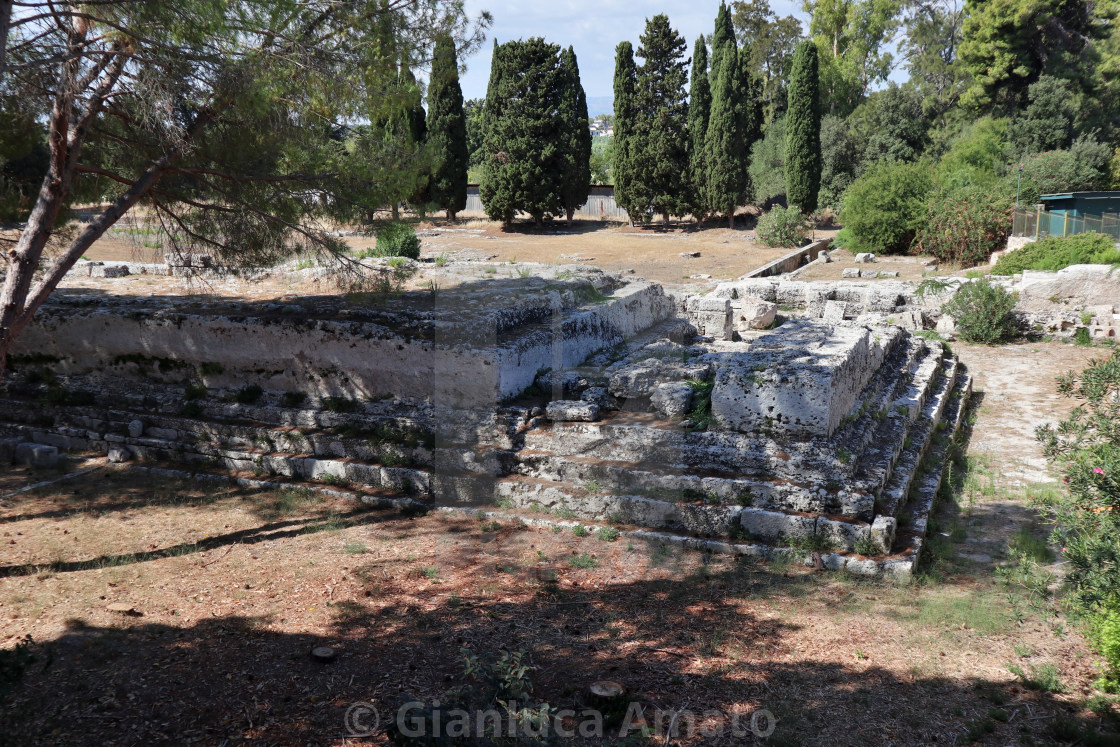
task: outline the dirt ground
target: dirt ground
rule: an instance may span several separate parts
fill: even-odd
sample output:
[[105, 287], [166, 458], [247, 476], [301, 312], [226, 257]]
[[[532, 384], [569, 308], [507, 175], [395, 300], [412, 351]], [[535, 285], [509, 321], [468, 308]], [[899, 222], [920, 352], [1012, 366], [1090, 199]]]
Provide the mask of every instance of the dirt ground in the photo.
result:
[[[664, 283], [696, 282], [692, 275], [706, 275], [716, 279], [732, 280], [786, 253], [788, 249], [773, 249], [758, 244], [746, 218], [740, 219], [743, 225], [735, 230], [709, 226], [701, 230], [690, 224], [663, 226], [630, 227], [617, 222], [577, 221], [570, 226], [561, 223], [538, 229], [526, 224], [506, 231], [497, 223], [481, 220], [465, 220], [452, 224], [442, 220], [417, 224], [422, 240], [422, 256], [430, 259], [443, 254], [461, 254], [479, 261], [567, 264], [585, 262], [610, 270], [633, 270], [637, 276]], [[90, 260], [152, 262], [162, 261], [163, 251], [141, 227], [113, 229], [84, 255]], [[351, 236], [345, 238], [356, 252], [373, 247], [376, 242], [373, 237]], [[681, 252], [701, 252], [698, 258], [681, 258]], [[818, 238], [833, 235], [836, 231], [817, 231]]]
[[[1024, 496], [1054, 487], [1030, 437], [1035, 424], [1059, 418], [1071, 405], [1053, 395], [1055, 376], [1107, 351], [1045, 343], [957, 348], [978, 382], [969, 443], [953, 481], [957, 491], [935, 516], [928, 563], [917, 583], [899, 586], [628, 541], [442, 513], [413, 518], [299, 492], [255, 492], [152, 479], [111, 466], [14, 496], [4, 495], [30, 483], [60, 476], [17, 469], [0, 474], [0, 589], [4, 676], [21, 660], [13, 646], [26, 634], [34, 640], [21, 682], [0, 678], [0, 742], [16, 744], [389, 744], [382, 727], [368, 732], [375, 707], [383, 728], [404, 701], [489, 704], [501, 681], [466, 675], [467, 655], [484, 662], [523, 653], [527, 670], [504, 666], [506, 691], [524, 692], [528, 702], [576, 712], [594, 703], [587, 685], [606, 678], [623, 684], [636, 709], [622, 724], [646, 726], [654, 735], [621, 737], [617, 720], [606, 737], [566, 738], [563, 743], [729, 745], [761, 743], [748, 729], [752, 714], [764, 734], [767, 712], [778, 722], [766, 745], [1065, 744], [1116, 744], [1116, 706], [1091, 688], [1099, 662], [1053, 599], [1034, 604], [994, 575], [1012, 543], [1045, 535]], [[332, 663], [314, 662], [308, 651], [323, 644], [337, 649]], [[664, 732], [671, 722], [684, 732], [674, 739]]]

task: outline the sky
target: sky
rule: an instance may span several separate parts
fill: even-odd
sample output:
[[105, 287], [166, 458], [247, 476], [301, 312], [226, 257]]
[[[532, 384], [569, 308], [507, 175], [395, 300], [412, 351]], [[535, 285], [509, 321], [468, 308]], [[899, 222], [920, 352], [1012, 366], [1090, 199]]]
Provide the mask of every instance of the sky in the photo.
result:
[[[615, 47], [623, 40], [630, 40], [636, 49], [647, 18], [660, 13], [668, 14], [672, 26], [686, 39], [689, 54], [698, 35], [711, 33], [719, 5], [718, 0], [660, 0], [656, 4], [623, 0], [466, 0], [466, 9], [473, 16], [484, 10], [490, 11], [494, 21], [482, 49], [467, 60], [468, 72], [461, 79], [464, 98], [484, 98], [488, 81], [493, 39], [500, 43], [521, 38], [540, 36], [563, 47], [574, 46], [585, 91], [589, 99], [589, 109], [596, 109], [594, 99], [610, 100], [612, 96]], [[807, 19], [800, 9], [800, 3], [787, 0], [771, 0], [771, 8], [778, 16], [795, 15], [807, 29]]]

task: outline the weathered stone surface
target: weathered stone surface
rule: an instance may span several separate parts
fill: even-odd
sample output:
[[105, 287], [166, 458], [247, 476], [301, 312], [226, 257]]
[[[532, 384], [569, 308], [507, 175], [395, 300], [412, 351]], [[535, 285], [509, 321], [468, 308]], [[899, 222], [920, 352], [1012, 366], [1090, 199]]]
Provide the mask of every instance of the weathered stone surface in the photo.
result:
[[1056, 298], [1077, 306], [1086, 307], [1115, 304], [1120, 295], [1120, 272], [1107, 265], [1073, 265], [1056, 272], [1024, 271], [1020, 282], [1014, 287], [1020, 294], [1018, 309], [1022, 311], [1051, 311], [1053, 306], [1052, 298]]
[[894, 543], [897, 530], [897, 519], [893, 517], [881, 516], [877, 516], [870, 529], [870, 539], [877, 549], [879, 554], [889, 554]]
[[20, 439], [0, 439], [0, 463], [10, 463], [14, 461], [16, 449], [20, 442]]
[[693, 297], [689, 299], [688, 307], [689, 315], [701, 335], [708, 336], [718, 340], [728, 340], [733, 339], [734, 328], [732, 313], [732, 307], [730, 299], [706, 296], [702, 297]]
[[691, 410], [693, 390], [686, 382], [670, 382], [657, 385], [651, 393], [651, 404], [658, 413], [667, 418], [674, 419], [681, 418]]
[[740, 523], [752, 538], [774, 542], [790, 538], [802, 538], [814, 534], [816, 525], [816, 517], [795, 515], [752, 508], [743, 508], [740, 514]]
[[938, 321], [934, 329], [939, 335], [948, 340], [954, 340], [957, 334], [955, 320], [947, 314], [943, 314]]
[[580, 397], [582, 401], [589, 402], [597, 405], [603, 411], [617, 409], [617, 402], [606, 387], [590, 387], [583, 391]]
[[718, 370], [712, 395], [712, 414], [721, 425], [746, 433], [768, 426], [785, 428], [788, 432], [804, 435], [831, 435], [858, 400], [859, 393], [881, 364], [888, 343], [893, 343], [900, 331], [887, 329], [873, 335], [865, 328], [853, 326], [835, 326], [811, 318], [791, 321], [755, 341], [748, 352], [729, 356], [728, 362]]
[[687, 363], [680, 360], [651, 358], [624, 366], [611, 375], [609, 389], [614, 396], [622, 398], [649, 397], [656, 386], [661, 383], [692, 380], [708, 380], [711, 375], [711, 365], [707, 363]]
[[739, 311], [735, 313], [735, 329], [740, 332], [769, 329], [776, 317], [778, 307], [774, 303], [758, 299], [744, 298]]
[[858, 276], [862, 279], [876, 279], [880, 276], [880, 272], [876, 270], [861, 270]]
[[112, 446], [108, 451], [107, 459], [111, 463], [123, 463], [129, 461], [133, 455], [127, 447], [119, 446]]
[[60, 459], [59, 451], [57, 447], [25, 442], [15, 446], [15, 462], [36, 467], [55, 467]]
[[816, 526], [816, 533], [822, 536], [834, 547], [852, 551], [858, 541], [868, 535], [869, 527], [865, 524], [850, 522], [838, 521], [819, 517]]
[[832, 323], [836, 323], [843, 322], [847, 314], [848, 307], [848, 303], [843, 301], [827, 301], [825, 304], [822, 319], [827, 322]]
[[554, 421], [593, 422], [600, 418], [600, 409], [598, 405], [590, 402], [567, 400], [559, 400], [548, 403], [546, 407], [546, 417]]
[[90, 276], [96, 278], [117, 278], [127, 276], [130, 274], [127, 266], [119, 265], [92, 265], [90, 268]]
[[900, 274], [898, 271], [880, 271], [878, 276], [882, 278], [898, 278]]
[[141, 437], [144, 433], [144, 423], [138, 419], [131, 420], [128, 425], [128, 432], [130, 437], [135, 438]]
[[857, 268], [844, 268], [842, 271], [842, 277], [849, 279], [855, 279], [860, 277], [861, 271]]
[[871, 263], [876, 261], [876, 255], [873, 253], [857, 253], [855, 256], [855, 261], [858, 263]]

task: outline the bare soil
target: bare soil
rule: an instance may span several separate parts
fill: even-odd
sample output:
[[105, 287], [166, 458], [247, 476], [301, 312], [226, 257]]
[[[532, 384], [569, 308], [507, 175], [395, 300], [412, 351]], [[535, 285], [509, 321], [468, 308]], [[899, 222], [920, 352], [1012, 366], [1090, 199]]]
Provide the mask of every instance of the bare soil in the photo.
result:
[[[956, 496], [938, 511], [930, 560], [917, 583], [899, 586], [648, 545], [452, 514], [409, 517], [306, 494], [257, 492], [146, 478], [124, 467], [99, 466], [94, 473], [0, 500], [0, 607], [6, 663], [18, 638], [33, 635], [36, 662], [3, 694], [2, 742], [17, 744], [389, 744], [385, 731], [355, 737], [344, 719], [352, 703], [371, 703], [387, 721], [403, 699], [447, 702], [451, 688], [484, 692], [487, 686], [464, 674], [464, 649], [485, 657], [523, 650], [530, 665], [531, 701], [578, 711], [590, 702], [586, 686], [603, 678], [623, 683], [651, 729], [667, 726], [671, 710], [686, 709], [715, 735], [566, 739], [565, 743], [740, 745], [758, 740], [729, 732], [730, 718], [767, 710], [778, 718], [777, 731], [765, 744], [984, 744], [1116, 743], [1115, 705], [1087, 709], [1099, 660], [1053, 604], [1031, 607], [992, 570], [1007, 558], [1008, 536], [1022, 526], [1042, 532], [1023, 496], [1047, 471], [1033, 456], [1032, 425], [1062, 416], [1071, 404], [1052, 395], [1055, 376], [1102, 352], [1049, 343], [959, 350], [978, 382], [978, 403]], [[0, 473], [0, 495], [61, 473], [34, 473], [22, 468]], [[1058, 682], [1034, 689], [1009, 670], [1013, 665], [1029, 676], [1055, 669]], [[321, 644], [337, 649], [335, 662], [317, 663], [308, 653]]]

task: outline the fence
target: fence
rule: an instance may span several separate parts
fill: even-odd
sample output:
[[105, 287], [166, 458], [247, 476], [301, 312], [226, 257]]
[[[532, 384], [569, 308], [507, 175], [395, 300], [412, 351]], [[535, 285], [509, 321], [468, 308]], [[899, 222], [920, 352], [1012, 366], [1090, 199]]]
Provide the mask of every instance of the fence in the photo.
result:
[[[605, 220], [624, 221], [628, 220], [628, 213], [614, 202], [614, 187], [610, 185], [593, 185], [590, 189], [588, 200], [582, 207], [575, 212], [575, 217]], [[484, 214], [485, 212], [479, 193], [478, 185], [468, 185], [467, 202], [464, 213]]]
[[1045, 211], [1040, 209], [1032, 210], [1017, 209], [1014, 214], [1012, 236], [1023, 237], [1044, 238], [1048, 236], [1062, 236], [1093, 232], [1102, 233], [1109, 236], [1120, 244], [1120, 214], [1106, 214], [1098, 216], [1085, 215], [1077, 216], [1066, 213]]

